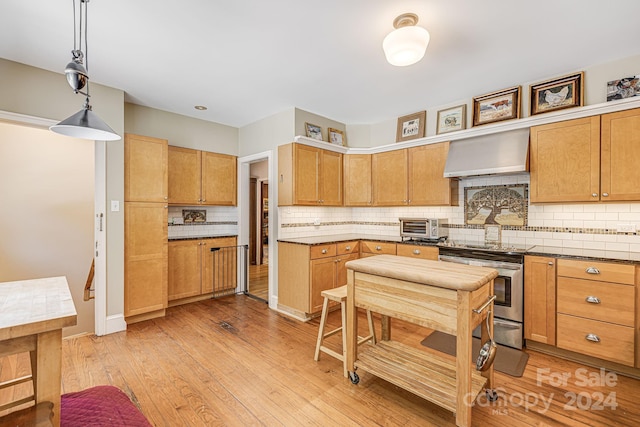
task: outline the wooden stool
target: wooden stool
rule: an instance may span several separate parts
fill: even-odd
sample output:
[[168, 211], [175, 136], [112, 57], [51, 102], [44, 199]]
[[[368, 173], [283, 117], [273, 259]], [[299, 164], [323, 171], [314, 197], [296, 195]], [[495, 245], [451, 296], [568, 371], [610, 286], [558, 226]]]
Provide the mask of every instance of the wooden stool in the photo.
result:
[[[343, 329], [346, 325], [346, 310], [347, 286], [345, 285], [340, 287], [328, 290], [322, 291], [321, 295], [324, 299], [316, 347], [315, 351], [314, 360], [318, 362], [321, 351], [343, 362], [343, 373], [344, 377], [348, 376], [346, 360], [346, 352], [347, 348], [346, 335]], [[328, 313], [328, 309], [329, 301], [339, 302], [341, 306], [341, 326], [329, 332], [325, 333], [326, 321]], [[322, 345], [325, 338], [341, 332], [342, 330], [342, 352], [341, 354]], [[375, 345], [376, 339], [371, 312], [367, 309], [367, 317], [369, 329], [369, 335], [365, 337], [358, 337], [358, 345], [362, 344], [368, 341]]]

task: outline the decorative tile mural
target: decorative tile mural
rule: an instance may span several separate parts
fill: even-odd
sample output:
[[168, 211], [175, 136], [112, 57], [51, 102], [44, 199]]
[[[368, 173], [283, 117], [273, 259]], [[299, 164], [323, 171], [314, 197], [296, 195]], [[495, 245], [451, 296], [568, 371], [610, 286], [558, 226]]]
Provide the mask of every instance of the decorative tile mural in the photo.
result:
[[207, 211], [204, 209], [200, 210], [182, 210], [183, 219], [185, 224], [192, 223], [206, 223], [206, 215]]
[[528, 197], [528, 184], [515, 184], [513, 185], [504, 185], [473, 187], [466, 187], [464, 190], [464, 210], [465, 224], [475, 224], [479, 225], [488, 224], [494, 224], [512, 226], [523, 226], [527, 224]]

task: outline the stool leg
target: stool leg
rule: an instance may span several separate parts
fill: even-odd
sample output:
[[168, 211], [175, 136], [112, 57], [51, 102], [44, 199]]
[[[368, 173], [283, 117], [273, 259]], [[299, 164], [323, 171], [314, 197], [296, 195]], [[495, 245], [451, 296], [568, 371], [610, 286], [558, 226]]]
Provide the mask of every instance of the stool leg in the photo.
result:
[[374, 326], [371, 311], [367, 309], [367, 317], [369, 328], [369, 332], [371, 336], [371, 342], [374, 346], [377, 342]]
[[34, 401], [37, 394], [37, 352], [38, 351], [34, 350], [29, 352], [30, 354], [30, 361], [31, 365], [32, 379], [34, 395]]
[[343, 375], [345, 378], [348, 377], [347, 364], [347, 341], [346, 332], [347, 320], [346, 305], [346, 301], [344, 298], [341, 302], [341, 313], [342, 321], [341, 332], [342, 338], [343, 370]]
[[324, 299], [318, 335], [314, 358], [315, 361], [319, 361], [320, 351], [321, 346], [323, 342], [324, 336], [324, 332], [326, 321], [328, 309], [328, 304], [329, 300], [325, 297]]

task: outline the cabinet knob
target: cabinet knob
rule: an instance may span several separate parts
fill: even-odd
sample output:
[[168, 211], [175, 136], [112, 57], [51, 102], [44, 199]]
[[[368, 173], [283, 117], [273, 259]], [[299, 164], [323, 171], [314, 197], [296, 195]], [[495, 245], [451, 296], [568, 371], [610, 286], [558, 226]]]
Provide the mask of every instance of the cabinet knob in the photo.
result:
[[374, 248], [378, 251], [381, 251], [382, 249], [382, 247], [381, 246], [377, 246]]
[[407, 201], [405, 198], [403, 201], [403, 204], [406, 204], [407, 202]]
[[589, 267], [584, 271], [588, 274], [600, 274], [600, 271], [595, 267]]
[[585, 299], [586, 302], [589, 303], [596, 304], [600, 304], [601, 302], [601, 301], [598, 297], [594, 296], [587, 296]]
[[590, 333], [585, 336], [585, 339], [592, 342], [596, 342], [596, 343], [600, 342], [600, 338], [595, 334]]
[[168, 206], [166, 205], [163, 207], [166, 209], [168, 209]]
[[322, 249], [321, 253], [324, 254], [328, 253], [327, 252], [327, 250], [326, 249]]
[[419, 254], [421, 253], [419, 249], [415, 249], [414, 251], [413, 249], [413, 254], [417, 255], [421, 255]]
[[592, 193], [592, 197], [598, 197], [598, 193]]
[[411, 199], [408, 199], [407, 202], [409, 204], [411, 204]]
[[549, 266], [553, 266], [555, 264], [551, 261], [549, 261], [548, 264]]
[[351, 246], [347, 245], [349, 246], [346, 246], [345, 250], [350, 251], [351, 250]]
[[368, 205], [371, 205], [372, 203], [372, 201], [368, 201]]
[[606, 193], [602, 193], [603, 198], [604, 197], [608, 197], [609, 195], [609, 194], [605, 192]]

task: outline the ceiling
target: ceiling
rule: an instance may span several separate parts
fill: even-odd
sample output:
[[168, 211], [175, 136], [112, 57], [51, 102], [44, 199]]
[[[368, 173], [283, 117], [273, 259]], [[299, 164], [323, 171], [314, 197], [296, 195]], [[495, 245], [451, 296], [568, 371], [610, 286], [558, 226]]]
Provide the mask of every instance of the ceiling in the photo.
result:
[[[237, 127], [241, 127], [284, 110], [296, 107], [347, 124], [375, 123], [527, 82], [545, 80], [595, 65], [638, 54], [640, 4], [639, 0], [528, 0], [406, 0], [190, 0], [91, 0], [89, 7], [89, 81], [123, 90], [128, 102]], [[61, 73], [71, 58], [73, 43], [73, 0], [1, 0], [0, 5], [0, 57]], [[386, 62], [381, 46], [384, 36], [392, 30], [392, 19], [403, 12], [415, 12], [432, 37], [424, 59], [410, 67], [393, 67]], [[195, 104], [208, 106], [206, 111], [194, 110]]]

